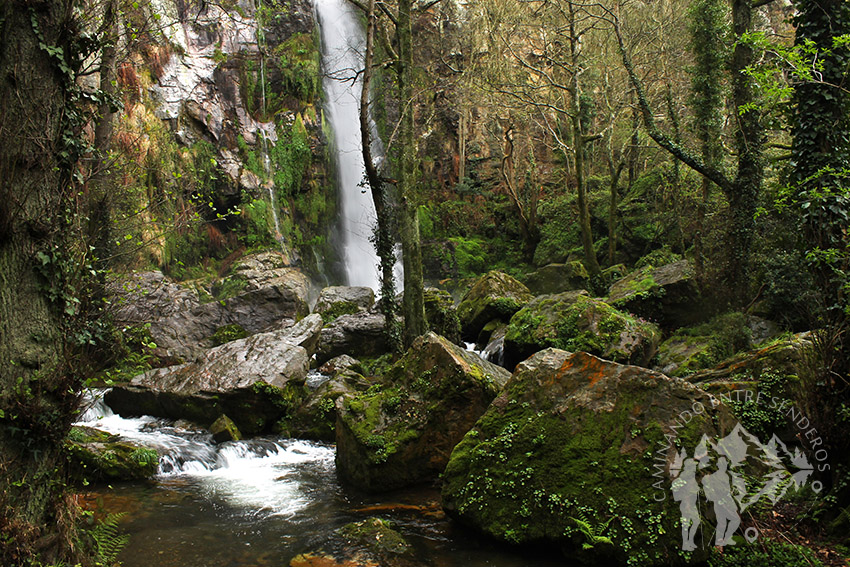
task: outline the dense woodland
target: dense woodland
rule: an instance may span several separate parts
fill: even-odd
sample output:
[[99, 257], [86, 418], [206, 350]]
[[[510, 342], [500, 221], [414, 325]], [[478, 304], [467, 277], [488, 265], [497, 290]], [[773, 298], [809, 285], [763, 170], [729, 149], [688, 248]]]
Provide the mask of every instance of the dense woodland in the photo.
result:
[[[365, 28], [364, 67], [334, 80], [363, 80], [361, 119], [366, 175], [362, 190], [372, 196], [379, 220], [373, 240], [381, 260], [380, 308], [387, 320], [387, 365], [430, 329], [443, 332], [443, 322], [426, 313], [426, 288], [441, 287], [459, 300], [479, 277], [495, 269], [533, 288], [551, 269], [558, 283], [573, 277], [591, 298], [606, 298], [622, 277], [686, 260], [697, 292], [689, 296], [688, 324], [656, 312], [661, 341], [676, 335], [697, 337], [712, 348], [692, 370], [707, 370], [757, 345], [746, 324], [753, 315], [777, 325], [779, 341], [809, 330], [805, 355], [782, 384], [823, 436], [833, 462], [823, 481], [830, 489], [806, 533], [827, 548], [846, 545], [850, 345], [850, 240], [850, 4], [844, 0], [603, 0], [597, 3], [566, 0], [350, 0]], [[5, 565], [96, 565], [97, 540], [87, 534], [68, 474], [65, 444], [83, 389], [168, 364], [143, 331], [129, 332], [114, 323], [109, 285], [131, 271], [156, 270], [221, 302], [240, 290], [228, 288], [230, 269], [241, 257], [277, 249], [317, 287], [346, 284], [337, 223], [338, 199], [323, 107], [321, 45], [309, 4], [293, 0], [177, 2], [171, 8], [121, 0], [4, 0], [0, 10], [0, 561]], [[210, 58], [209, 98], [170, 112], [155, 89], [169, 79], [169, 61], [188, 52], [173, 36], [174, 22], [197, 20], [217, 34], [204, 15], [216, 8], [237, 26], [256, 18], [256, 50], [246, 54], [220, 42]], [[582, 342], [544, 345], [591, 352]], [[646, 299], [662, 301], [652, 286], [637, 290]], [[383, 142], [386, 160], [373, 155], [376, 134]], [[393, 280], [395, 262], [404, 262], [404, 281]], [[523, 345], [513, 318], [506, 336]], [[466, 341], [482, 341], [480, 333], [462, 330]], [[205, 106], [213, 97], [224, 111]]]

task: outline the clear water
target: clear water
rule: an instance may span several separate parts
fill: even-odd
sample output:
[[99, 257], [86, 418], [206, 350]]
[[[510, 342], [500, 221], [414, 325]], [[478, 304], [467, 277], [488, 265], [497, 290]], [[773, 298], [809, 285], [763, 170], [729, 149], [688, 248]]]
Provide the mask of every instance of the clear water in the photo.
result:
[[204, 431], [149, 417], [127, 419], [116, 415], [98, 399], [81, 418], [81, 424], [109, 431], [157, 450], [160, 454], [160, 472], [152, 481], [121, 483], [95, 489], [84, 496], [89, 506], [103, 513], [126, 512], [121, 526], [132, 538], [120, 557], [126, 567], [172, 567], [285, 566], [299, 553], [322, 551], [333, 554], [340, 543], [333, 531], [349, 522], [377, 516], [393, 519], [401, 533], [411, 542], [421, 565], [471, 567], [565, 566], [564, 559], [545, 555], [537, 557], [481, 539], [446, 519], [439, 506], [439, 493], [433, 489], [414, 489], [376, 496], [362, 494], [341, 486], [336, 477], [333, 445], [289, 439], [271, 438], [214, 444], [210, 435]]

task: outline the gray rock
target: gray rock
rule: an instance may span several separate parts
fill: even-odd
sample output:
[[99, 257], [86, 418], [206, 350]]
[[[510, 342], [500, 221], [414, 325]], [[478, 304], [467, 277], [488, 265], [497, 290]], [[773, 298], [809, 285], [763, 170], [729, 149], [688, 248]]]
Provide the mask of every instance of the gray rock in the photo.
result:
[[384, 315], [373, 313], [361, 312], [354, 314], [342, 315], [322, 329], [316, 354], [316, 359], [319, 365], [339, 355], [346, 354], [354, 357], [375, 356], [382, 354], [388, 349], [384, 333], [385, 319]]
[[332, 286], [322, 289], [314, 309], [315, 313], [322, 314], [328, 320], [340, 315], [356, 313], [362, 311], [369, 311], [375, 303], [374, 291], [368, 287], [346, 286]]
[[194, 362], [150, 371], [134, 378], [128, 386], [116, 387], [106, 395], [106, 401], [116, 412], [126, 415], [145, 414], [176, 419], [187, 419], [201, 423], [210, 423], [223, 413], [229, 415], [243, 433], [250, 434], [268, 430], [275, 423], [294, 411], [304, 394], [303, 384], [309, 367], [309, 353], [302, 345], [315, 343], [319, 327], [314, 324], [317, 316], [306, 319], [296, 326], [229, 342], [207, 351]]
[[243, 258], [234, 268], [234, 274], [228, 278], [239, 281], [243, 289], [240, 294], [220, 301], [201, 302], [195, 289], [172, 282], [159, 272], [136, 274], [125, 280], [111, 285], [115, 319], [118, 324], [131, 325], [150, 323], [150, 334], [158, 346], [169, 356], [188, 361], [193, 360], [213, 345], [212, 338], [217, 329], [226, 325], [238, 325], [251, 334], [290, 325], [308, 313], [309, 279], [296, 268], [287, 267], [288, 258], [279, 252], [267, 252]]

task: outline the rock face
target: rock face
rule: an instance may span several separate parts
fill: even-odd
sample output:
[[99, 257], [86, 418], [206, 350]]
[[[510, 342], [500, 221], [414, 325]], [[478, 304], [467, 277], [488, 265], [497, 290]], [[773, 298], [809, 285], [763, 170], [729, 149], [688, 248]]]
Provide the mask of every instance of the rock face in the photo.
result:
[[159, 272], [148, 272], [134, 275], [127, 280], [112, 285], [114, 316], [117, 324], [134, 325], [150, 323], [150, 334], [160, 349], [165, 349], [166, 355], [189, 361], [199, 356], [214, 344], [214, 337], [220, 328], [235, 324], [251, 334], [292, 323], [308, 313], [309, 280], [301, 271], [286, 266], [286, 260], [281, 253], [267, 252], [245, 258], [234, 267], [234, 273], [229, 278], [241, 291], [238, 295], [218, 301], [202, 302], [197, 291], [170, 281]]
[[430, 333], [417, 339], [403, 358], [388, 372], [385, 385], [371, 388], [361, 395], [341, 399], [337, 404], [337, 471], [342, 479], [367, 491], [384, 491], [434, 479], [442, 472], [452, 449], [487, 407], [510, 376], [505, 370], [482, 360], [476, 355], [460, 348], [434, 333]]
[[510, 276], [499, 271], [491, 271], [476, 281], [460, 302], [457, 309], [457, 313], [461, 323], [461, 328], [463, 339], [472, 342], [479, 340], [479, 335], [486, 324], [494, 320], [506, 321], [534, 297], [526, 286]]
[[706, 318], [709, 309], [702, 304], [693, 269], [687, 260], [682, 260], [656, 268], [649, 265], [628, 275], [611, 285], [607, 300], [611, 305], [656, 322], [664, 328], [675, 328], [692, 325]]
[[[570, 557], [590, 559], [596, 562], [625, 564], [629, 558], [640, 557], [640, 565], [670, 565], [683, 562], [679, 555], [682, 546], [679, 505], [668, 492], [664, 500], [652, 497], [670, 488], [669, 468], [678, 450], [671, 439], [681, 441], [683, 447], [695, 447], [704, 433], [711, 437], [731, 429], [734, 423], [724, 406], [693, 415], [694, 403], [713, 407], [706, 393], [682, 381], [638, 367], [619, 365], [587, 354], [548, 349], [521, 363], [501, 394], [454, 450], [443, 477], [443, 504], [446, 511], [465, 524], [501, 540], [514, 543], [548, 542], [560, 545]], [[684, 412], [690, 412], [690, 421], [674, 430]], [[698, 562], [704, 552], [697, 550], [691, 559]]]
[[524, 282], [531, 292], [536, 295], [553, 294], [584, 289], [588, 289], [590, 281], [589, 275], [581, 262], [576, 261], [563, 264], [548, 264], [527, 275]]
[[574, 351], [584, 351], [618, 362], [645, 365], [652, 359], [660, 338], [660, 333], [654, 325], [637, 319], [612, 307], [603, 301], [591, 297], [583, 291], [537, 297], [512, 317], [506, 332], [504, 345], [505, 367], [511, 368], [535, 352], [551, 347]]
[[385, 317], [376, 313], [360, 312], [355, 314], [341, 315], [322, 329], [316, 354], [317, 363], [321, 364], [335, 357], [345, 354], [355, 357], [374, 356], [382, 354], [387, 351], [387, 345], [384, 333]]
[[150, 371], [133, 379], [129, 385], [115, 388], [106, 395], [106, 401], [115, 411], [124, 415], [139, 415], [144, 414], [175, 419], [185, 418], [207, 426], [223, 413], [228, 415], [244, 434], [254, 434], [268, 429], [294, 410], [303, 395], [303, 386], [309, 365], [310, 352], [304, 346], [314, 344], [321, 328], [321, 318], [315, 314], [307, 317], [293, 327], [269, 333], [260, 333], [244, 339], [233, 341], [209, 350], [195, 362]]
[[374, 291], [368, 287], [331, 286], [322, 289], [314, 309], [315, 313], [322, 315], [324, 321], [328, 323], [341, 315], [369, 311], [375, 303]]

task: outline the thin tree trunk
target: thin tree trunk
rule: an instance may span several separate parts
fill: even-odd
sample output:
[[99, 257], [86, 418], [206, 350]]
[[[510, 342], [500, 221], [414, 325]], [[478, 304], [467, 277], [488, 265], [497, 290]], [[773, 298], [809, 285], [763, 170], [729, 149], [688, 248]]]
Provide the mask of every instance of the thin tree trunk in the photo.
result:
[[405, 324], [404, 335], [404, 345], [409, 346], [415, 338], [427, 332], [427, 325], [424, 307], [424, 287], [417, 205], [414, 190], [416, 179], [416, 154], [413, 85], [413, 58], [411, 8], [411, 0], [400, 0], [399, 4], [397, 29], [399, 44], [398, 78], [399, 82], [399, 97], [402, 108], [400, 131], [400, 158], [401, 172], [399, 186], [399, 195], [401, 202], [401, 220], [400, 224], [404, 272], [404, 283], [403, 312]]
[[364, 58], [364, 67], [361, 94], [359, 105], [359, 116], [362, 150], [367, 180], [376, 211], [377, 224], [375, 238], [375, 247], [380, 260], [381, 275], [380, 280], [381, 311], [385, 317], [385, 330], [391, 350], [401, 350], [401, 337], [396, 319], [398, 312], [394, 274], [394, 268], [396, 264], [393, 216], [386, 184], [375, 165], [372, 149], [372, 122], [370, 116], [370, 89], [373, 72], [374, 38], [375, 28], [375, 0], [369, 0], [367, 7], [366, 46]]

